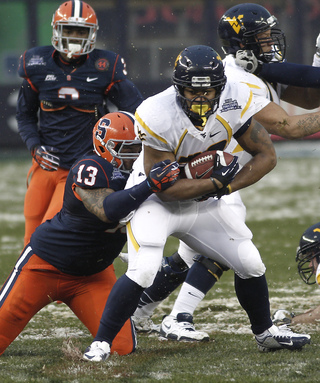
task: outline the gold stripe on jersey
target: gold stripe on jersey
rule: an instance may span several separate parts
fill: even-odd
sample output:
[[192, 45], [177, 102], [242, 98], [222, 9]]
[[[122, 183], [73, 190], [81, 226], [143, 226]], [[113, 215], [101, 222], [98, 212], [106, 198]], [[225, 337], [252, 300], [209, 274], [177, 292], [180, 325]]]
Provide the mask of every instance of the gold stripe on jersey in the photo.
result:
[[249, 88], [258, 89], [263, 89], [259, 86], [251, 83], [243, 82], [242, 83], [246, 84]]
[[149, 134], [157, 139], [162, 142], [166, 144], [167, 144], [167, 141], [163, 138], [152, 131], [145, 123], [138, 114], [136, 111], [135, 116], [136, 119], [140, 124]]
[[251, 90], [250, 92], [250, 96], [248, 101], [246, 105], [241, 113], [241, 117], [243, 117], [243, 116], [249, 107], [251, 103], [253, 98], [253, 94]]
[[179, 140], [178, 144], [175, 150], [174, 149], [174, 154], [176, 155], [181, 145], [183, 140], [187, 134], [188, 132], [187, 128], [183, 133], [180, 139]]
[[216, 115], [216, 119], [223, 125], [227, 132], [228, 136], [227, 144], [229, 144], [232, 137], [232, 130], [230, 126], [227, 121], [223, 119], [220, 115]]
[[243, 151], [243, 147], [242, 149], [241, 145], [237, 144], [237, 145], [232, 151], [232, 153], [238, 153]]
[[136, 252], [138, 252], [138, 251], [140, 247], [135, 238], [132, 232], [131, 224], [130, 221], [129, 221], [126, 226], [127, 228], [127, 232], [130, 240]]

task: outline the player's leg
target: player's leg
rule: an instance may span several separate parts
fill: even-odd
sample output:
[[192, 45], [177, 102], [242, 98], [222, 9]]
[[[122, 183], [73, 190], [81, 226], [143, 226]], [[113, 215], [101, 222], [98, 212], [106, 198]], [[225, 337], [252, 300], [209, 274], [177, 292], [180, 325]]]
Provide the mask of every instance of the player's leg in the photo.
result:
[[54, 178], [55, 182], [55, 188], [52, 195], [49, 205], [43, 217], [42, 222], [46, 221], [48, 219], [52, 219], [54, 215], [58, 213], [61, 209], [63, 204], [63, 200], [65, 185], [68, 174], [69, 171], [64, 169], [59, 168], [57, 171], [51, 173]]
[[93, 361], [99, 361], [104, 360], [110, 355], [110, 347], [115, 337], [123, 325], [132, 315], [136, 309], [143, 290], [151, 285], [159, 269], [163, 255], [163, 251], [167, 238], [170, 234], [171, 224], [170, 220], [171, 216], [170, 212], [165, 208], [158, 198], [154, 200], [151, 196], [147, 201], [142, 204], [136, 211], [132, 219], [127, 225], [128, 250], [129, 258], [128, 269], [126, 273], [118, 279], [111, 291], [101, 319], [99, 329], [93, 342], [85, 352], [84, 358]]
[[55, 293], [53, 272], [47, 273], [44, 269], [48, 264], [33, 254], [32, 250], [29, 245], [22, 253], [17, 262], [13, 270], [0, 290], [0, 356], [6, 349], [21, 332], [30, 320], [41, 308], [55, 300]]
[[24, 202], [25, 230], [24, 243], [25, 247], [29, 243], [31, 235], [34, 231], [41, 223], [49, 205], [53, 193], [55, 188], [55, 185], [52, 173], [44, 170], [34, 161], [29, 173], [30, 175]]
[[[211, 201], [199, 205], [199, 212], [193, 226], [187, 234], [181, 238], [192, 248], [202, 254], [217, 261], [234, 270], [236, 274], [236, 292], [240, 303], [247, 313], [260, 350], [266, 351], [279, 348], [300, 348], [305, 344], [310, 342], [310, 335], [289, 333], [286, 329], [279, 329], [272, 324], [271, 317], [267, 283], [264, 275], [265, 268], [258, 251], [252, 242], [252, 234], [245, 224], [228, 206], [225, 202], [221, 200], [217, 202]], [[205, 232], [208, 226], [212, 229], [209, 237]]]
[[133, 315], [132, 318], [137, 331], [144, 332], [149, 332], [154, 331], [159, 332], [160, 326], [154, 324], [151, 318], [155, 310], [161, 302], [171, 294], [186, 278], [189, 268], [179, 255], [179, 250], [170, 256], [163, 258], [161, 268], [158, 272], [152, 285], [143, 291], [138, 306]]
[[[174, 336], [176, 339], [176, 333], [178, 332], [183, 339], [194, 340], [203, 340], [209, 337], [206, 333], [202, 331], [198, 332], [194, 327], [193, 322], [193, 312], [207, 293], [221, 277], [223, 272], [228, 269], [213, 260], [199, 255], [191, 249], [187, 245], [180, 241], [178, 252], [181, 257], [190, 268], [186, 276], [185, 282], [181, 288], [171, 313], [165, 318], [163, 322], [167, 327], [162, 326], [162, 334], [169, 337]], [[239, 191], [230, 195], [222, 197], [235, 214], [237, 214], [241, 220], [245, 221], [246, 209], [241, 199]], [[177, 315], [183, 312], [182, 321], [184, 323], [177, 322]], [[155, 282], [148, 290], [152, 289], [156, 291]], [[177, 326], [183, 327], [180, 331], [174, 331]], [[148, 306], [143, 308], [146, 313]], [[165, 331], [170, 326], [170, 332]], [[191, 324], [186, 323], [186, 319]]]
[[[70, 291], [67, 297], [64, 298], [64, 301], [89, 330], [94, 338], [97, 333], [104, 308], [111, 290], [116, 281], [113, 264], [102, 272], [89, 276], [75, 278], [70, 276], [70, 280], [65, 282], [69, 286], [66, 290]], [[135, 350], [136, 344], [136, 334], [130, 318], [125, 323], [115, 338], [111, 348], [111, 353], [116, 352], [120, 355], [124, 355], [129, 354]], [[69, 288], [71, 284], [72, 289]]]

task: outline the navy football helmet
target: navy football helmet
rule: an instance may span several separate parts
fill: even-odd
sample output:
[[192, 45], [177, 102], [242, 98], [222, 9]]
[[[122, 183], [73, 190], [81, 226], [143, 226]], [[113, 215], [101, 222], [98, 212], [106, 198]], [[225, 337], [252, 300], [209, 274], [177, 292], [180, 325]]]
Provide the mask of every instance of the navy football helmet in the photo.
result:
[[[201, 126], [204, 126], [207, 118], [217, 110], [219, 104], [219, 100], [226, 83], [226, 77], [224, 71], [224, 67], [220, 56], [214, 49], [208, 46], [200, 45], [196, 45], [185, 48], [178, 56], [175, 62], [172, 79], [177, 91], [177, 95], [183, 109], [190, 119], [194, 121], [196, 126], [199, 121]], [[184, 88], [190, 88], [196, 90], [205, 90], [210, 88], [214, 88], [216, 92], [215, 97], [211, 99], [207, 98], [204, 94], [200, 96], [195, 96], [192, 100], [188, 99], [184, 96]]]
[[320, 222], [311, 226], [303, 233], [301, 237], [299, 246], [297, 250], [296, 257], [296, 261], [298, 264], [298, 272], [303, 281], [307, 284], [311, 285], [316, 283], [315, 276], [316, 271], [313, 264], [310, 263], [314, 258], [319, 265], [320, 261]]
[[[218, 25], [218, 34], [222, 44], [222, 48], [225, 54], [231, 54], [235, 55], [237, 51], [241, 49], [248, 50], [252, 50], [256, 57], [263, 62], [279, 61], [283, 61], [285, 57], [286, 47], [285, 35], [280, 29], [275, 28], [278, 24], [276, 17], [270, 14], [270, 12], [261, 5], [250, 3], [243, 3], [235, 6], [229, 9], [221, 18]], [[271, 29], [271, 36], [266, 38], [258, 38], [257, 35]], [[263, 52], [261, 45], [272, 43], [270, 52]]]

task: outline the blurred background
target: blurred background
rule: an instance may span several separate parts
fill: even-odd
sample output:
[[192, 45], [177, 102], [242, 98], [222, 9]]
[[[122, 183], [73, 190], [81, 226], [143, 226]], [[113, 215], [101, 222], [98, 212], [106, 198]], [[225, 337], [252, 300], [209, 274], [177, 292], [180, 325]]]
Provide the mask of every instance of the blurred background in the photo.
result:
[[[227, 9], [245, 1], [219, 0], [91, 0], [86, 2], [95, 9], [99, 23], [97, 48], [111, 50], [121, 54], [127, 63], [128, 77], [139, 87], [145, 98], [169, 86], [174, 61], [178, 54], [186, 45], [203, 44], [212, 46], [223, 56], [217, 34], [217, 24], [220, 18]], [[52, 16], [62, 1], [44, 0], [0, 0], [0, 11], [1, 17], [0, 36], [0, 148], [5, 150], [26, 149], [17, 132], [17, 125], [15, 119], [15, 108], [17, 96], [21, 81], [17, 74], [17, 63], [19, 57], [25, 50], [35, 46], [51, 44], [52, 29], [51, 24]], [[287, 40], [287, 60], [291, 62], [311, 65], [315, 48], [315, 41], [320, 31], [320, 0], [270, 0], [254, 2], [262, 5], [278, 18], [281, 29], [285, 32]], [[289, 108], [290, 115], [296, 113], [295, 109]]]

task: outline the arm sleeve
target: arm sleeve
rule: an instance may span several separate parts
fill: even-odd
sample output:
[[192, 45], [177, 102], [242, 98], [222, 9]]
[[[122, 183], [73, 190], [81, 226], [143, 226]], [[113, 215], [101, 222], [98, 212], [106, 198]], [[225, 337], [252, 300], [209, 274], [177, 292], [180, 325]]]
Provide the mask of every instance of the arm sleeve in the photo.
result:
[[38, 133], [38, 118], [37, 114], [39, 109], [39, 104], [38, 93], [32, 89], [27, 80], [24, 79], [18, 95], [17, 108], [16, 117], [18, 125], [18, 130], [21, 137], [30, 151], [35, 146], [40, 144], [40, 137]]
[[295, 86], [306, 87], [320, 88], [320, 68], [307, 65], [303, 65], [291, 63], [284, 62], [282, 63], [275, 63], [263, 64], [261, 72], [260, 71], [259, 76], [269, 82], [275, 82], [283, 84]]
[[103, 202], [103, 205], [106, 217], [113, 222], [117, 222], [121, 219], [125, 217], [132, 211], [138, 208], [142, 202], [144, 202], [152, 193], [148, 184], [147, 179], [139, 184], [132, 187], [128, 189], [122, 190], [112, 193], [105, 198]]
[[134, 114], [136, 109], [141, 103], [143, 101], [143, 97], [137, 87], [128, 79], [123, 80], [115, 83], [110, 90], [107, 95], [110, 101], [117, 106], [119, 110], [127, 111]]

